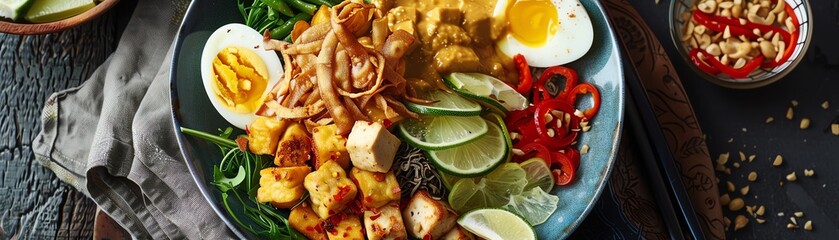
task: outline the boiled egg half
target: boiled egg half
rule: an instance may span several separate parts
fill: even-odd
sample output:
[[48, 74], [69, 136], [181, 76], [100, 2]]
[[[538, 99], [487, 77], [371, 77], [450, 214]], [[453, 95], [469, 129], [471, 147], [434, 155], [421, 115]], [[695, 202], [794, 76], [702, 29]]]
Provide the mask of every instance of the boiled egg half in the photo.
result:
[[201, 58], [201, 74], [204, 87], [210, 101], [219, 114], [227, 121], [238, 128], [245, 129], [256, 117], [255, 113], [262, 105], [271, 88], [279, 81], [283, 74], [282, 66], [276, 52], [272, 50], [264, 50], [263, 45], [263, 36], [253, 29], [245, 25], [234, 23], [222, 26], [212, 33], [204, 47]]
[[497, 48], [508, 57], [517, 54], [522, 54], [527, 60], [529, 65], [537, 67], [547, 67], [565, 64], [580, 58], [590, 49], [593, 39], [593, 29], [589, 16], [579, 0], [498, 0], [495, 6], [493, 14], [494, 19], [507, 22], [506, 35], [502, 36], [497, 43]]

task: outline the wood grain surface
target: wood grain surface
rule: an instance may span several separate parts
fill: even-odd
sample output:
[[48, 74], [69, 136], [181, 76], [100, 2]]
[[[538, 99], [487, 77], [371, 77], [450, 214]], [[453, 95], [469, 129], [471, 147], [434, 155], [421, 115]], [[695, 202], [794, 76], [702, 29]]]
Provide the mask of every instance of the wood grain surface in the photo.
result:
[[0, 160], [0, 239], [52, 239], [91, 239], [96, 205], [84, 195], [58, 180], [51, 171], [37, 163], [31, 149], [31, 142], [39, 131], [41, 110], [45, 101], [51, 93], [80, 85], [115, 49], [118, 23], [113, 13], [108, 13], [99, 18], [75, 28], [60, 33], [26, 36], [0, 34], [0, 82], [3, 86], [0, 94]]

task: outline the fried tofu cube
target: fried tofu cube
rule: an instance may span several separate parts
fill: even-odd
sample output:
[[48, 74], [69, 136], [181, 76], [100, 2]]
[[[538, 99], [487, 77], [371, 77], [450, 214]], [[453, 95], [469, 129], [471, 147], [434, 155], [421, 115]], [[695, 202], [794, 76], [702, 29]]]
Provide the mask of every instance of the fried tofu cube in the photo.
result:
[[473, 240], [475, 239], [475, 235], [459, 226], [456, 226], [445, 235], [444, 235], [442, 239], [445, 240]]
[[328, 161], [317, 170], [306, 176], [304, 185], [309, 194], [313, 209], [321, 219], [325, 219], [342, 211], [348, 203], [354, 200], [357, 192], [357, 186], [347, 177], [343, 168], [333, 161]]
[[288, 220], [290, 225], [296, 230], [308, 238], [315, 240], [324, 240], [328, 238], [322, 227], [323, 220], [318, 217], [309, 204], [305, 203], [291, 210]]
[[275, 154], [281, 134], [285, 129], [289, 122], [285, 120], [278, 120], [274, 118], [265, 117], [259, 116], [248, 127], [249, 130], [248, 135], [248, 144], [249, 150], [253, 153], [262, 155]]
[[401, 142], [398, 138], [389, 132], [382, 124], [378, 122], [356, 121], [349, 135], [346, 147], [353, 165], [363, 170], [374, 172], [385, 172], [389, 171], [394, 160], [395, 155]]
[[359, 193], [361, 196], [361, 201], [364, 206], [378, 208], [390, 202], [399, 200], [401, 197], [401, 190], [398, 182], [393, 172], [381, 173], [362, 170], [356, 167], [353, 167], [350, 172], [350, 178], [357, 184]]
[[364, 222], [368, 240], [376, 240], [385, 239], [389, 240], [398, 239], [408, 239], [401, 212], [400, 213], [398, 202], [394, 202], [385, 205], [373, 211], [364, 211]]
[[316, 170], [324, 163], [331, 160], [339, 164], [343, 169], [349, 169], [350, 157], [346, 147], [347, 140], [344, 136], [337, 134], [337, 126], [331, 123], [330, 125], [320, 126], [313, 128], [312, 133], [315, 152], [315, 163], [314, 163]]
[[440, 238], [446, 234], [456, 225], [457, 213], [449, 207], [447, 203], [435, 200], [430, 197], [426, 191], [420, 190], [414, 194], [408, 204], [402, 212], [405, 224], [408, 228], [408, 232], [415, 238], [424, 239], [428, 236], [432, 239], [436, 239]]
[[304, 126], [297, 123], [291, 123], [287, 128], [282, 137], [277, 148], [274, 161], [275, 165], [282, 167], [301, 166], [305, 166], [307, 161], [311, 158], [312, 148], [312, 144]]
[[355, 215], [348, 215], [343, 213], [332, 217], [326, 220], [324, 225], [324, 229], [327, 233], [329, 240], [364, 240], [363, 232], [361, 222], [359, 216]]
[[267, 202], [279, 208], [290, 208], [300, 200], [306, 190], [303, 185], [305, 177], [309, 174], [311, 170], [308, 166], [299, 166], [295, 167], [271, 167], [260, 170], [260, 178], [259, 182], [260, 186], [257, 190], [257, 202]]

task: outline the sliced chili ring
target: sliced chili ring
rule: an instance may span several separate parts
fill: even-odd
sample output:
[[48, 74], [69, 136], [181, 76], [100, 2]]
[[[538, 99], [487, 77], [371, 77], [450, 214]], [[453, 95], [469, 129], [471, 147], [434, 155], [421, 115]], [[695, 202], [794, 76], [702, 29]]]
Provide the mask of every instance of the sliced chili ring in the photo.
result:
[[536, 84], [537, 94], [541, 94], [541, 100], [546, 100], [551, 98], [550, 94], [545, 87], [545, 85], [553, 76], [558, 75], [565, 77], [565, 85], [562, 89], [556, 96], [561, 99], [565, 99], [565, 96], [570, 92], [573, 87], [577, 85], [578, 79], [578, 75], [576, 71], [570, 68], [562, 66], [554, 66], [546, 69], [542, 74]]
[[521, 157], [516, 160], [519, 162], [535, 157], [539, 158], [546, 162], [546, 164], [550, 164], [552, 161], [552, 154], [549, 149], [545, 146], [541, 144], [537, 143], [530, 143], [526, 144], [520, 148], [525, 154]]
[[526, 60], [522, 54], [516, 54], [513, 58], [514, 64], [518, 71], [519, 75], [519, 82], [516, 87], [516, 91], [522, 95], [526, 95], [531, 91], [533, 84], [533, 80], [529, 66]]
[[552, 173], [556, 185], [563, 186], [569, 184], [574, 178], [576, 174], [576, 170], [572, 163], [570, 158], [562, 153], [558, 152], [554, 152], [552, 155], [552, 162], [558, 165], [558, 168], [551, 167], [552, 169]]
[[[542, 102], [536, 106], [536, 110], [534, 116], [535, 127], [539, 136], [535, 141], [543, 144], [550, 148], [557, 149], [565, 147], [575, 140], [578, 132], [575, 129], [579, 128], [580, 119], [573, 114], [575, 110], [573, 106], [561, 99], [551, 99]], [[565, 121], [560, 117], [554, 117], [555, 120], [548, 122], [545, 116], [554, 109], [569, 114], [571, 118], [569, 122], [560, 127], [554, 127], [556, 122], [554, 121]], [[549, 129], [553, 129], [554, 136], [549, 135]]]
[[583, 111], [583, 115], [588, 119], [592, 119], [597, 113], [600, 107], [601, 103], [600, 93], [595, 86], [587, 82], [580, 83], [573, 88], [568, 96], [568, 101], [572, 106], [576, 104], [576, 101], [579, 95], [591, 94], [593, 102], [592, 107]]
[[565, 149], [565, 151], [564, 155], [568, 157], [573, 167], [573, 169], [577, 170], [580, 165], [581, 156], [579, 151], [574, 147], [570, 146]]

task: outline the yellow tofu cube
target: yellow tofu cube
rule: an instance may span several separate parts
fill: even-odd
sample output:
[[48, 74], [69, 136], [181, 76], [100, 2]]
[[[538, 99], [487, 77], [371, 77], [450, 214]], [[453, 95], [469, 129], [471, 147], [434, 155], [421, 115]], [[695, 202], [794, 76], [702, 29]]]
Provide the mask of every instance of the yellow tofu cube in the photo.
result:
[[353, 167], [350, 172], [350, 176], [357, 185], [362, 202], [364, 206], [378, 208], [390, 202], [399, 200], [401, 197], [401, 190], [398, 182], [393, 172], [389, 171], [385, 173], [372, 172]]
[[312, 144], [310, 139], [304, 126], [298, 123], [293, 123], [288, 126], [278, 146], [274, 161], [275, 165], [283, 167], [300, 166], [305, 166], [307, 161], [311, 158], [312, 148]]
[[341, 212], [349, 202], [353, 201], [357, 192], [357, 186], [347, 177], [343, 168], [333, 161], [328, 161], [317, 170], [306, 176], [304, 185], [310, 196], [313, 210], [323, 219], [329, 218], [331, 216]]
[[318, 217], [308, 203], [304, 203], [299, 206], [295, 207], [290, 213], [288, 220], [290, 225], [296, 230], [308, 238], [315, 240], [323, 240], [327, 239], [326, 234], [322, 227], [323, 220]]
[[414, 194], [408, 204], [402, 212], [404, 222], [408, 229], [408, 231], [414, 238], [424, 239], [428, 236], [431, 240], [440, 238], [446, 234], [455, 226], [457, 218], [457, 213], [449, 207], [447, 203], [435, 200], [430, 197], [426, 191], [420, 190]]
[[248, 146], [250, 151], [255, 154], [268, 155], [275, 153], [279, 142], [281, 133], [284, 131], [289, 121], [283, 120], [281, 121], [274, 118], [265, 117], [259, 116], [248, 127]]
[[353, 165], [363, 170], [384, 173], [389, 171], [394, 160], [395, 155], [401, 142], [398, 138], [389, 132], [382, 124], [378, 122], [356, 121], [349, 135], [346, 147]]
[[364, 211], [364, 222], [368, 240], [378, 240], [385, 239], [389, 240], [398, 239], [408, 239], [401, 212], [400, 213], [398, 202], [392, 202], [372, 211]]
[[476, 239], [474, 235], [470, 232], [466, 230], [459, 226], [456, 226], [445, 235], [444, 235], [442, 239], [445, 240], [474, 240]]
[[349, 168], [350, 158], [346, 148], [347, 139], [343, 135], [336, 134], [337, 130], [337, 126], [333, 124], [321, 126], [313, 128], [312, 132], [313, 143], [315, 151], [315, 162], [314, 164], [316, 169], [328, 161], [334, 161], [339, 164], [342, 168], [347, 169]]
[[329, 240], [364, 240], [361, 222], [358, 215], [348, 215], [343, 213], [330, 218], [330, 219], [325, 220], [324, 229], [327, 233]]
[[257, 202], [268, 202], [279, 208], [290, 208], [299, 201], [305, 192], [304, 183], [304, 179], [311, 171], [308, 166], [300, 166], [296, 167], [271, 167], [260, 170], [260, 178], [259, 182], [260, 186], [257, 190]]

